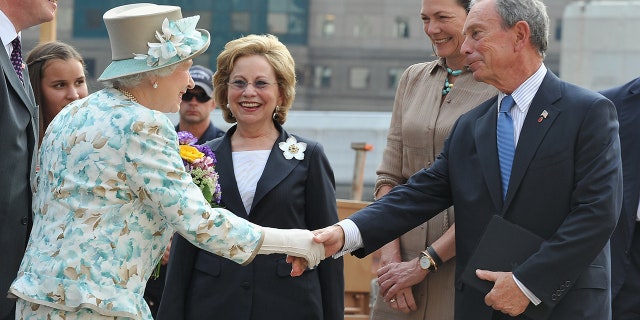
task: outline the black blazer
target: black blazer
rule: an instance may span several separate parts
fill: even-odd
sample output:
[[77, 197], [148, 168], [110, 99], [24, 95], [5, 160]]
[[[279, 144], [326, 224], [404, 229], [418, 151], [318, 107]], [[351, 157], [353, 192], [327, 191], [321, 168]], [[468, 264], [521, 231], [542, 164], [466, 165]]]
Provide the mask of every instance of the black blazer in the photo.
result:
[[[285, 255], [258, 255], [253, 262], [245, 267], [197, 248], [176, 234], [173, 241], [165, 288], [157, 320], [202, 319], [206, 316], [213, 316], [217, 319], [323, 319], [328, 320], [343, 319], [344, 309], [343, 260], [326, 259], [315, 269], [306, 271], [301, 277], [290, 277], [291, 266], [285, 262]], [[286, 160], [277, 145], [291, 136], [281, 126], [277, 125], [281, 133], [272, 149], [263, 173], [258, 182], [251, 210], [247, 214], [237, 188], [232, 161], [230, 138], [236, 130], [234, 125], [224, 136], [208, 143], [216, 155], [219, 180], [222, 190], [222, 206], [239, 216], [259, 225], [280, 228], [299, 228], [312, 230], [334, 224], [338, 221], [333, 172], [320, 144], [296, 136], [298, 141], [308, 143], [303, 160]]]
[[[489, 100], [459, 118], [434, 165], [415, 173], [405, 185], [395, 187], [389, 194], [351, 217], [361, 231], [365, 247], [353, 253], [362, 257], [454, 204], [456, 209], [456, 286], [455, 319], [476, 320], [492, 319], [493, 310], [484, 304], [484, 295], [460, 282], [460, 277], [491, 216], [500, 215], [546, 239], [538, 251], [513, 271], [516, 277], [542, 301], [540, 308], [552, 309], [550, 320], [605, 320], [611, 318], [609, 238], [615, 227], [621, 205], [622, 179], [617, 117], [613, 104], [600, 94], [563, 82], [549, 70], [534, 98], [525, 120], [516, 150], [508, 192], [503, 204], [496, 141], [497, 97]], [[538, 121], [545, 109], [549, 116]]]
[[612, 297], [616, 297], [626, 277], [626, 270], [625, 266], [629, 264], [629, 252], [634, 232], [640, 232], [640, 230], [634, 230], [636, 226], [636, 216], [638, 207], [640, 190], [640, 78], [637, 78], [623, 85], [603, 91], [602, 94], [612, 100], [616, 107], [620, 126], [619, 132], [622, 151], [623, 181], [624, 191], [622, 211], [615, 231], [611, 238], [612, 292]]
[[31, 209], [31, 197], [32, 191], [30, 182], [35, 176], [35, 154], [37, 146], [38, 128], [38, 112], [27, 69], [23, 69], [24, 86], [20, 81], [3, 46], [0, 50], [0, 67], [2, 75], [0, 81], [0, 127], [2, 131], [0, 135], [0, 149], [3, 153], [0, 157], [0, 246], [2, 250], [2, 262], [0, 262], [0, 319], [6, 317], [13, 308], [15, 301], [7, 298], [6, 294], [10, 285], [17, 275], [19, 265], [23, 256], [32, 220]]

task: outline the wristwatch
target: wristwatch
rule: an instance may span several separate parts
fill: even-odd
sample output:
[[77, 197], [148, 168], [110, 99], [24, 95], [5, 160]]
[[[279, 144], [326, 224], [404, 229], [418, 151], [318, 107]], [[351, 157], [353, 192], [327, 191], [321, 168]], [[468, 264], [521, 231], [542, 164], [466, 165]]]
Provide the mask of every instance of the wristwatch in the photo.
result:
[[420, 253], [419, 262], [419, 266], [424, 270], [437, 271], [437, 266], [435, 261], [429, 253], [425, 250]]

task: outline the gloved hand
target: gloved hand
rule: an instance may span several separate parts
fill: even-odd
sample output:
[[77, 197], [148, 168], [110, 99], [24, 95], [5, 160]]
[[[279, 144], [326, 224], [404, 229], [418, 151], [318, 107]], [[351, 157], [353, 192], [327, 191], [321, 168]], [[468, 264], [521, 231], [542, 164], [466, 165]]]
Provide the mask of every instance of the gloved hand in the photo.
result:
[[313, 241], [314, 234], [310, 230], [294, 229], [279, 229], [266, 227], [262, 227], [264, 234], [264, 238], [263, 243], [257, 254], [267, 254], [280, 253], [303, 258], [307, 260], [309, 268], [313, 269], [324, 259], [325, 255], [324, 245]]

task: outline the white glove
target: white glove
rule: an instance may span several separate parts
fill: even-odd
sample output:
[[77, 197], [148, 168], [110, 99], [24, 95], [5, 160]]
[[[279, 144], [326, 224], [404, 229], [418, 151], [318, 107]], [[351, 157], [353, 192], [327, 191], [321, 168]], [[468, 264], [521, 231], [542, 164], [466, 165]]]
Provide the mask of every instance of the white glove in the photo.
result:
[[320, 263], [325, 257], [324, 245], [313, 241], [314, 234], [310, 230], [294, 229], [279, 229], [266, 227], [262, 227], [264, 234], [264, 238], [263, 243], [257, 254], [266, 254], [281, 253], [297, 257], [301, 257], [307, 260], [310, 269], [312, 269]]

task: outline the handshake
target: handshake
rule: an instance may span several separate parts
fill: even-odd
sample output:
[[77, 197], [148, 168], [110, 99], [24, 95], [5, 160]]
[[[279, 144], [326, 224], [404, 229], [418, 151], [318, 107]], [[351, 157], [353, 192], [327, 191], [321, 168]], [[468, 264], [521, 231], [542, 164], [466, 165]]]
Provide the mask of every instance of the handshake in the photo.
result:
[[262, 227], [264, 238], [262, 245], [258, 250], [258, 254], [265, 254], [282, 253], [287, 254], [287, 262], [292, 264], [291, 276], [298, 276], [302, 274], [307, 267], [313, 269], [325, 258], [334, 254], [340, 250], [344, 243], [344, 233], [341, 227], [336, 225], [313, 231], [298, 229], [281, 229]]

